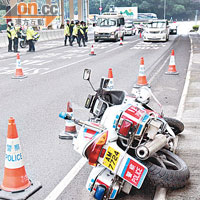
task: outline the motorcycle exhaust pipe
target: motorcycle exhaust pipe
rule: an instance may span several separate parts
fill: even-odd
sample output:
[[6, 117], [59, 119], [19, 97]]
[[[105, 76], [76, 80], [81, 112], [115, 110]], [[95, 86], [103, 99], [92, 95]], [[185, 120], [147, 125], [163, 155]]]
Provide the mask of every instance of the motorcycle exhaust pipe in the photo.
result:
[[159, 134], [160, 135], [156, 135], [155, 139], [152, 141], [147, 142], [145, 145], [141, 145], [137, 147], [135, 153], [136, 151], [136, 155], [139, 159], [144, 160], [148, 159], [150, 157], [156, 152], [164, 147], [167, 143], [167, 139], [165, 135]]

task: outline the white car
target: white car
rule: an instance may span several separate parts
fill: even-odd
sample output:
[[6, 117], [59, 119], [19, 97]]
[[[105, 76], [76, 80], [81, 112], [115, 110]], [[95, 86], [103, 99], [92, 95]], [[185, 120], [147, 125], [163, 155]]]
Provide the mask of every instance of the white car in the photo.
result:
[[169, 28], [168, 21], [166, 20], [152, 20], [154, 21], [150, 21], [147, 25], [147, 26], [144, 30], [143, 37], [143, 41], [168, 41], [169, 39]]
[[136, 29], [134, 24], [132, 23], [125, 23], [125, 35], [135, 35], [136, 33]]
[[171, 23], [169, 24], [169, 28], [170, 34], [177, 34], [177, 27], [178, 27], [176, 22]]

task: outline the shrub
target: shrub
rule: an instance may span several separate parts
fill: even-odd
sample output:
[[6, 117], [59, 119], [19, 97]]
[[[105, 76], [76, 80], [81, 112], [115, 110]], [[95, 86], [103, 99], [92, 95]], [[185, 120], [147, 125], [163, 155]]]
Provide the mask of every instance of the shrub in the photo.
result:
[[199, 27], [199, 25], [194, 25], [193, 28], [194, 31], [198, 31]]

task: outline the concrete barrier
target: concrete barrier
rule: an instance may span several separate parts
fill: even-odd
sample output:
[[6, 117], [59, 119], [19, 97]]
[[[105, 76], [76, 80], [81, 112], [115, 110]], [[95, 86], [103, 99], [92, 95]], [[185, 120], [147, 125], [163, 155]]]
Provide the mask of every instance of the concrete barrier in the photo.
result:
[[[51, 40], [60, 39], [64, 37], [64, 31], [63, 29], [60, 29], [56, 30], [48, 30], [38, 31], [40, 35], [40, 37], [39, 41], [46, 41]], [[6, 47], [8, 44], [7, 34], [5, 33], [0, 33], [0, 47]]]
[[8, 46], [8, 41], [7, 34], [0, 34], [0, 47], [4, 47]]

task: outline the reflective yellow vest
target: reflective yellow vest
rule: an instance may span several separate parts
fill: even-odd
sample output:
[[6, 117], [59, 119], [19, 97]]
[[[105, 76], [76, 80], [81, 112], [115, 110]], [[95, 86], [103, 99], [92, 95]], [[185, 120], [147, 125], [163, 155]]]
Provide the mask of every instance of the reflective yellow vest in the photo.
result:
[[27, 40], [31, 40], [35, 38], [32, 37], [35, 35], [35, 32], [32, 27], [29, 27], [27, 30], [26, 35], [27, 33]]
[[66, 23], [66, 26], [64, 30], [64, 35], [70, 36], [69, 24], [68, 26]]
[[72, 35], [77, 36], [78, 36], [78, 28], [76, 24], [73, 29]]
[[16, 31], [15, 27], [13, 27], [10, 29], [12, 41], [14, 38], [18, 38], [17, 33], [17, 29]]
[[7, 37], [10, 38], [11, 38], [11, 28], [9, 27], [7, 27]]

